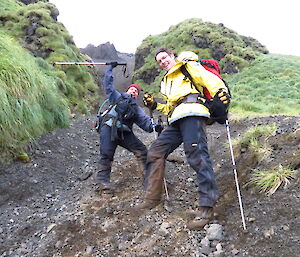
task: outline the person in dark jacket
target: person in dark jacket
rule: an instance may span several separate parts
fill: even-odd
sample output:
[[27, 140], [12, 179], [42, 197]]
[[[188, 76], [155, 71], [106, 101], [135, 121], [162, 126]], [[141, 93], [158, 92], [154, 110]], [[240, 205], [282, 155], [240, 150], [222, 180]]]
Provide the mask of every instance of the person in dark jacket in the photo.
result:
[[[117, 146], [121, 146], [134, 154], [140, 165], [145, 170], [147, 154], [147, 148], [135, 135], [132, 130], [133, 125], [134, 123], [145, 131], [151, 133], [156, 125], [152, 123], [151, 118], [147, 115], [145, 113], [141, 107], [136, 104], [137, 98], [141, 90], [140, 86], [136, 84], [132, 84], [128, 86], [126, 93], [121, 93], [116, 90], [113, 84], [113, 75], [112, 71], [115, 66], [116, 68], [117, 63], [112, 63], [106, 71], [103, 80], [103, 84], [106, 95], [111, 105], [117, 104], [108, 112], [108, 120], [104, 122], [99, 132], [100, 134], [100, 165], [99, 170], [96, 174], [95, 181], [100, 191], [105, 194], [113, 194], [113, 192], [110, 180], [111, 170], [112, 164]], [[125, 119], [126, 113], [114, 119], [118, 114], [116, 110], [118, 105], [124, 107], [128, 101], [131, 105], [131, 109], [134, 108], [134, 116], [131, 112], [129, 119]]]

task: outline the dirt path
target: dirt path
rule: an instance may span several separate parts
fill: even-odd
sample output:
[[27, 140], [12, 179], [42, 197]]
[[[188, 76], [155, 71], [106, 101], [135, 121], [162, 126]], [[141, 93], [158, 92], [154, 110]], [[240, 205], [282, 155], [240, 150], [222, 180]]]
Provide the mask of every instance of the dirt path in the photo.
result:
[[[114, 198], [104, 198], [94, 192], [93, 178], [92, 174], [97, 170], [99, 141], [98, 135], [93, 129], [91, 116], [83, 116], [74, 120], [70, 128], [58, 130], [47, 134], [40, 138], [37, 145], [33, 147], [30, 162], [25, 164], [18, 162], [2, 167], [0, 171], [0, 256], [162, 256], [256, 256], [277, 257], [281, 256], [300, 257], [300, 202], [299, 177], [293, 180], [287, 189], [280, 188], [273, 196], [268, 197], [245, 185], [253, 168], [267, 169], [277, 163], [293, 165], [295, 169], [300, 167], [300, 139], [299, 130], [300, 118], [279, 116], [232, 122], [231, 131], [233, 139], [238, 136], [251, 126], [275, 122], [278, 126], [276, 134], [267, 139], [272, 148], [272, 154], [263, 162], [257, 163], [250, 151], [244, 151], [237, 157], [237, 162], [248, 231], [244, 233], [242, 226], [236, 194], [231, 162], [229, 152], [222, 142], [227, 142], [225, 127], [218, 125], [208, 126], [208, 137], [211, 155], [214, 165], [221, 194], [217, 210], [219, 215], [205, 231], [189, 231], [186, 227], [186, 222], [190, 219], [188, 210], [197, 208], [197, 188], [195, 184], [196, 178], [194, 173], [187, 164], [181, 147], [172, 154], [173, 160], [167, 162], [167, 179], [171, 202], [144, 213], [135, 213], [130, 207], [142, 200], [142, 173], [138, 168], [133, 155], [118, 147], [113, 168], [112, 178], [116, 191]], [[153, 140], [155, 135], [145, 133], [137, 128], [137, 133], [148, 146]]]

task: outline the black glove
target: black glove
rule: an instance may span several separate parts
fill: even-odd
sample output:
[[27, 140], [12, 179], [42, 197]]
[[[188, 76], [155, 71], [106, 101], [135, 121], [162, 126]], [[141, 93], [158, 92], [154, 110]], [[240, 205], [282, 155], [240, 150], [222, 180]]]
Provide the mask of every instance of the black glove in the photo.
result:
[[156, 124], [154, 127], [155, 131], [159, 134], [163, 131], [164, 127], [160, 124]]
[[202, 97], [198, 99], [201, 100], [203, 105], [207, 107], [210, 113], [211, 118], [221, 124], [224, 124], [227, 118], [228, 112], [228, 108], [230, 101], [230, 96], [225, 90], [221, 89], [214, 95], [213, 99], [206, 99]]
[[156, 109], [157, 105], [157, 103], [154, 98], [151, 94], [145, 93], [143, 99], [144, 105], [152, 110]]
[[110, 64], [112, 69], [116, 67], [117, 65], [118, 67], [118, 62], [111, 62]]
[[228, 105], [230, 102], [231, 97], [229, 93], [225, 90], [224, 89], [220, 89], [216, 94], [216, 95], [224, 105]]

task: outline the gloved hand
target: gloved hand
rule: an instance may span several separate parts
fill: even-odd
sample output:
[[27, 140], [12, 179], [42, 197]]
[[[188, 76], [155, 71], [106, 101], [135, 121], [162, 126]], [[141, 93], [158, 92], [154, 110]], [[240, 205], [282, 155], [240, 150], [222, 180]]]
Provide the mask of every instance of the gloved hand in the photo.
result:
[[220, 89], [216, 94], [216, 95], [224, 105], [228, 105], [230, 102], [231, 97], [229, 93], [224, 89]]
[[154, 129], [159, 135], [163, 130], [164, 129], [163, 125], [159, 124], [155, 124]]
[[118, 62], [114, 62], [116, 61], [110, 63], [112, 69], [116, 67], [118, 64]]
[[143, 99], [144, 105], [152, 110], [156, 109], [157, 105], [157, 103], [152, 95], [148, 93], [145, 93]]
[[228, 108], [230, 101], [230, 95], [225, 89], [221, 89], [214, 95], [213, 99], [207, 99], [205, 103], [204, 104], [209, 110], [211, 118], [221, 124], [224, 124], [227, 118], [228, 112]]

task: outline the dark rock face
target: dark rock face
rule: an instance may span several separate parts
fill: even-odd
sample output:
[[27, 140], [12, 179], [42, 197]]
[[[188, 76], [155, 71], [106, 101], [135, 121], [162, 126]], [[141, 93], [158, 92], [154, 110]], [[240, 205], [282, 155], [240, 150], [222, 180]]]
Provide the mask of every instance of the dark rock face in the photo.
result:
[[42, 47], [42, 45], [39, 40], [40, 36], [36, 33], [36, 29], [40, 27], [43, 27], [40, 16], [36, 14], [33, 14], [28, 17], [29, 22], [28, 23], [29, 25], [25, 27], [24, 28], [25, 35], [24, 39], [26, 43], [25, 47], [30, 51], [31, 51], [34, 56], [44, 58], [44, 59], [48, 57], [53, 50], [48, 48], [46, 49]]
[[134, 77], [133, 80], [141, 79], [141, 78], [148, 84], [149, 84], [153, 83], [156, 77], [160, 74], [160, 70], [156, 69], [148, 69], [150, 70], [146, 70], [139, 75], [138, 77]]
[[97, 47], [91, 44], [90, 44], [85, 48], [80, 49], [81, 52], [91, 57], [92, 59], [97, 60], [120, 60], [120, 59], [114, 45], [109, 42], [108, 42], [104, 44], [101, 44], [98, 46]]
[[219, 45], [215, 46], [212, 50], [212, 57], [217, 60], [220, 61], [227, 53], [224, 49], [222, 45]]
[[265, 46], [260, 43], [260, 42], [255, 39], [251, 37], [248, 37], [242, 36], [243, 42], [244, 42], [246, 46], [250, 46], [256, 50], [264, 54], [268, 54], [269, 52]]
[[150, 54], [150, 48], [143, 48], [145, 49], [141, 49], [136, 52], [135, 66], [135, 70], [136, 70], [142, 67], [145, 63], [145, 62], [144, 58]]
[[[136, 80], [142, 79], [145, 83], [150, 84], [151, 84], [160, 73], [160, 69], [156, 69], [152, 68], [154, 69], [149, 69], [144, 71], [140, 73], [135, 75], [133, 78], [134, 82]], [[145, 49], [140, 49], [136, 52], [135, 57], [135, 66], [134, 70], [136, 70], [142, 67], [145, 63], [145, 57], [149, 55], [151, 50], [150, 48], [143, 48]]]
[[209, 39], [204, 37], [198, 36], [193, 36], [194, 43], [196, 47], [204, 49], [206, 48], [210, 48], [211, 45]]
[[226, 62], [222, 70], [224, 73], [231, 74], [238, 73], [239, 71], [239, 69], [237, 65], [231, 62]]
[[[119, 91], [126, 91], [127, 87], [132, 83], [132, 74], [134, 67], [135, 57], [133, 54], [123, 53], [118, 52], [113, 44], [108, 42], [97, 46], [90, 44], [85, 48], [80, 49], [81, 53], [88, 55], [94, 62], [107, 62], [116, 61], [122, 63], [126, 63], [126, 70], [124, 66], [118, 66], [113, 70], [114, 76], [114, 84]], [[102, 83], [102, 78], [107, 67], [106, 65], [97, 66], [97, 73], [99, 84], [100, 86]], [[104, 95], [104, 93], [101, 94]]]

